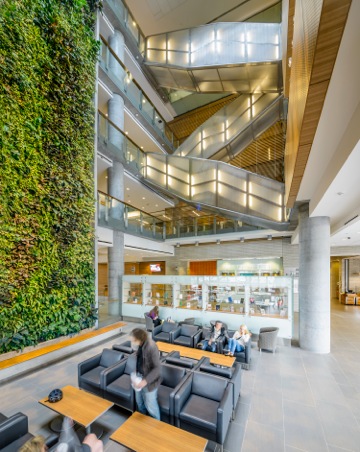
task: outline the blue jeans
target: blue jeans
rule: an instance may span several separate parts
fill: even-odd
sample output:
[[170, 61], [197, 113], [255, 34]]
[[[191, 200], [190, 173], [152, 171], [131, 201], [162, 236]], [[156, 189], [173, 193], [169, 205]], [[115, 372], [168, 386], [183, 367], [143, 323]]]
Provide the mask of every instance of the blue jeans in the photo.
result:
[[229, 351], [232, 355], [233, 354], [236, 352], [241, 352], [245, 350], [244, 346], [238, 343], [239, 342], [235, 339], [231, 338], [228, 341], [228, 345]]
[[155, 419], [160, 420], [160, 409], [158, 403], [157, 396], [158, 390], [157, 388], [150, 392], [145, 386], [141, 391], [135, 391], [135, 395], [137, 407], [139, 412], [143, 414], [148, 414]]
[[210, 341], [206, 340], [203, 342], [202, 349], [202, 350], [206, 350], [208, 346], [209, 347], [210, 347], [212, 352], [215, 352], [216, 350], [216, 342], [212, 342], [209, 346], [209, 342]]

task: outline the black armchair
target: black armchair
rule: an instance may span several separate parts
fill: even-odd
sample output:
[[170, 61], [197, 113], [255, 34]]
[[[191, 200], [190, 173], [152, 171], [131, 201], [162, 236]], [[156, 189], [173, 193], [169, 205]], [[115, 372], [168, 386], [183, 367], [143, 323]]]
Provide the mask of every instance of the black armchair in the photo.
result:
[[223, 367], [211, 364], [209, 358], [203, 358], [203, 359], [199, 367], [199, 371], [208, 373], [222, 377], [227, 379], [233, 386], [233, 416], [240, 395], [241, 385], [241, 364], [235, 362], [234, 367]]
[[123, 353], [128, 355], [133, 353], [134, 351], [131, 346], [131, 341], [126, 341], [119, 344], [114, 344], [112, 347], [112, 349], [118, 351], [123, 352]]
[[18, 412], [12, 416], [8, 417], [1, 415], [0, 430], [0, 450], [4, 452], [10, 452], [17, 451], [21, 447], [29, 440], [34, 436], [28, 432], [28, 420], [27, 416], [20, 412]]
[[184, 382], [190, 375], [190, 371], [186, 370], [186, 369], [162, 363], [160, 368], [162, 381], [158, 389], [158, 399], [161, 415], [161, 420], [172, 425], [174, 424], [174, 405], [175, 395]]
[[181, 357], [179, 352], [177, 351], [173, 351], [166, 355], [166, 357], [162, 360], [167, 364], [171, 364], [171, 365], [180, 367], [188, 369], [194, 370], [198, 367], [200, 362], [202, 362], [201, 360], [199, 361], [193, 359]]
[[124, 354], [115, 350], [108, 349], [104, 349], [101, 354], [99, 354], [83, 362], [78, 364], [78, 385], [79, 387], [97, 395], [102, 396], [101, 383], [101, 374], [107, 369], [116, 365], [124, 358]]
[[131, 385], [131, 379], [130, 377], [131, 373], [136, 371], [136, 355], [132, 354], [126, 359], [122, 360], [120, 364], [112, 368], [107, 369], [101, 376], [101, 386], [104, 398], [113, 402], [117, 405], [132, 412], [135, 412], [135, 392]]
[[171, 333], [178, 327], [177, 323], [168, 322], [164, 322], [160, 325], [159, 325], [153, 329], [152, 333], [152, 337], [154, 341], [161, 341], [171, 343], [172, 341], [172, 335]]
[[182, 324], [184, 325], [179, 326], [174, 330], [172, 332], [172, 343], [179, 345], [190, 347], [192, 348], [197, 346], [198, 341], [199, 342], [201, 334], [201, 330], [199, 330], [198, 326], [191, 325], [187, 324]]
[[221, 445], [222, 450], [232, 415], [233, 395], [233, 386], [229, 383], [227, 379], [201, 372], [196, 371], [191, 373], [189, 377], [183, 384], [175, 396], [175, 425], [183, 429], [216, 442]]
[[[236, 362], [239, 362], [241, 365], [241, 367], [248, 370], [250, 368], [251, 356], [251, 337], [245, 345], [245, 350], [241, 352], [235, 352], [234, 354], [235, 359], [236, 357]], [[228, 332], [229, 338], [232, 338], [235, 332], [235, 330], [231, 330]]]

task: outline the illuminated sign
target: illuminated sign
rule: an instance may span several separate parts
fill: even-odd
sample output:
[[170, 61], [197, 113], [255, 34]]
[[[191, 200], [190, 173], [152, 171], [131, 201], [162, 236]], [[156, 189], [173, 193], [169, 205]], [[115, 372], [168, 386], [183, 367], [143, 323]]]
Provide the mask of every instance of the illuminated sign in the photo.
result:
[[161, 272], [161, 268], [160, 264], [150, 264], [150, 271], [153, 272]]

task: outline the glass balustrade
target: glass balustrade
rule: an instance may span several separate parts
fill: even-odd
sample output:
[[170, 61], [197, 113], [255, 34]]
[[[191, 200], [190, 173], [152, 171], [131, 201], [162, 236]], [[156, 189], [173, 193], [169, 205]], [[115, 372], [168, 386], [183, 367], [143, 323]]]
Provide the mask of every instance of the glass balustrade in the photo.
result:
[[252, 63], [277, 61], [281, 59], [281, 24], [275, 23], [225, 22], [218, 22], [198, 27], [150, 36], [146, 40], [146, 61], [153, 64], [177, 66], [183, 68]]
[[136, 44], [141, 54], [144, 55], [145, 51], [145, 37], [124, 2], [120, 0], [106, 0], [106, 2], [110, 7], [117, 18], [125, 28], [128, 32], [131, 37]]
[[171, 149], [175, 149], [179, 143], [173, 133], [147, 96], [134, 79], [130, 73], [109, 46], [105, 39], [101, 37], [100, 66], [109, 76], [119, 89], [127, 98], [142, 116], [156, 131]]
[[135, 172], [145, 178], [147, 182], [154, 186], [165, 190], [181, 199], [204, 206], [215, 207], [224, 211], [235, 213], [279, 223], [286, 221], [284, 203], [284, 184], [255, 174], [222, 162], [198, 158], [175, 156], [143, 152], [112, 123], [104, 115], [100, 114], [99, 121], [99, 137], [112, 152], [116, 152], [119, 159], [128, 165]]
[[[227, 161], [233, 156], [238, 154], [250, 144], [255, 139], [269, 127], [283, 116], [283, 97], [275, 93], [268, 93], [266, 94], [244, 94], [240, 96], [232, 102], [221, 109], [206, 121], [191, 134], [175, 151], [174, 155], [197, 157], [206, 159], [213, 158], [216, 154], [216, 159]], [[236, 140], [235, 150], [228, 146]]]
[[100, 191], [98, 193], [98, 225], [104, 227], [151, 239], [162, 240], [174, 238], [195, 237], [200, 236], [238, 232], [250, 231], [261, 229], [256, 227], [245, 224], [241, 221], [228, 219], [214, 215], [204, 215], [200, 217], [192, 218], [184, 218], [177, 220], [163, 220], [162, 218], [156, 217]]
[[163, 221], [141, 210], [99, 191], [98, 194], [98, 208], [97, 212], [98, 218], [98, 225], [104, 227], [122, 231], [131, 234], [158, 240], [162, 240], [166, 237], [163, 236]]

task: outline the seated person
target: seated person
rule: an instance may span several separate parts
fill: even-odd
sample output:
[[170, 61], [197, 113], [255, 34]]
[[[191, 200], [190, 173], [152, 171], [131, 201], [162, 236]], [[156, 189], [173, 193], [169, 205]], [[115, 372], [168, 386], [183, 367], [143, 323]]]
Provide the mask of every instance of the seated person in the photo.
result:
[[208, 350], [214, 352], [216, 352], [217, 346], [217, 342], [222, 339], [228, 337], [227, 331], [220, 321], [216, 321], [215, 325], [212, 326], [210, 334], [210, 338], [204, 341], [202, 345], [202, 349], [204, 350]]
[[245, 344], [249, 341], [250, 337], [250, 334], [247, 327], [244, 324], [240, 326], [239, 330], [234, 333], [233, 337], [228, 339], [228, 349], [229, 349], [225, 354], [228, 356], [232, 356], [237, 352], [241, 352], [245, 350]]
[[[84, 439], [82, 445], [76, 448], [76, 452], [103, 452], [103, 442], [97, 438], [95, 434], [88, 434]], [[47, 448], [45, 440], [42, 436], [36, 436], [25, 443], [19, 450], [19, 452], [46, 452]], [[59, 450], [62, 448], [59, 446]]]
[[154, 327], [155, 327], [161, 324], [162, 322], [159, 317], [159, 310], [158, 306], [154, 306], [154, 308], [150, 311], [148, 315], [153, 321]]

